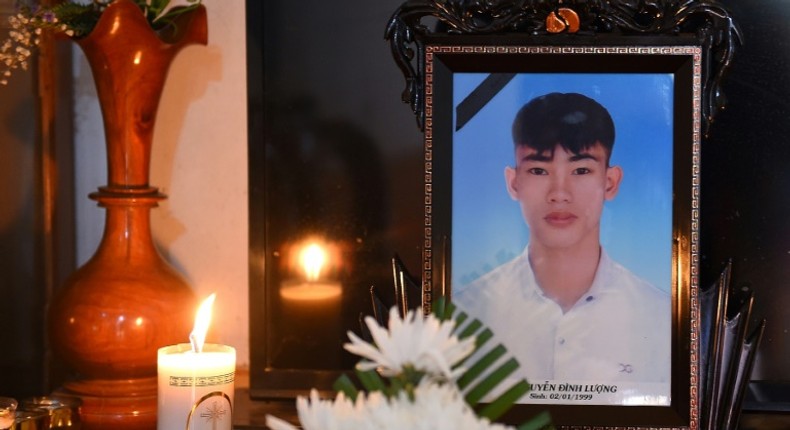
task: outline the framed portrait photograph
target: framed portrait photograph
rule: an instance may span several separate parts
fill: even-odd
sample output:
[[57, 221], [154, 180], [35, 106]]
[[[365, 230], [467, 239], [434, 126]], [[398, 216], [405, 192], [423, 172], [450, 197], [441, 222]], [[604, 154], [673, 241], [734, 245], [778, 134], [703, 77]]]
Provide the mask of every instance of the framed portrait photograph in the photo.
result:
[[484, 323], [520, 364], [514, 378], [525, 378], [532, 387], [511, 411], [513, 422], [547, 409], [558, 426], [652, 427], [686, 428], [697, 420], [697, 269], [699, 182], [702, 104], [702, 47], [691, 39], [652, 40], [650, 45], [525, 45], [509, 39], [488, 38], [487, 43], [457, 37], [425, 41], [425, 249], [422, 275], [427, 299], [446, 295], [462, 311]]

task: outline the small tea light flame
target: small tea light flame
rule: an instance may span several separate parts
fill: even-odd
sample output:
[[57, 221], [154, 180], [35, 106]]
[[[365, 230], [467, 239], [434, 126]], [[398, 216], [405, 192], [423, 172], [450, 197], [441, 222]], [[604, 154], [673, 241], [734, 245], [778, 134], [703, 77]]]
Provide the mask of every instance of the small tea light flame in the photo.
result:
[[315, 281], [319, 279], [321, 270], [323, 267], [327, 259], [327, 253], [322, 247], [315, 243], [312, 243], [303, 249], [300, 254], [300, 261], [306, 277], [308, 281]]
[[201, 303], [196, 314], [195, 323], [192, 331], [189, 337], [193, 352], [198, 353], [202, 352], [203, 347], [211, 319], [212, 311], [212, 307], [217, 293], [213, 293]]

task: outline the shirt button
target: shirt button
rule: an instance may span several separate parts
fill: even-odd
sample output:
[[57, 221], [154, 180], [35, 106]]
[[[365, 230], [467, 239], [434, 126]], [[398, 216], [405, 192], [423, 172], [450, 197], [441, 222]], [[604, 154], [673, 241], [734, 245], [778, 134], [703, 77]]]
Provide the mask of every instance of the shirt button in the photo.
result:
[[587, 302], [590, 302], [594, 300], [594, 297], [592, 296], [587, 296], [586, 299]]
[[559, 338], [558, 341], [559, 345], [564, 345], [565, 341], [565, 339], [563, 338]]

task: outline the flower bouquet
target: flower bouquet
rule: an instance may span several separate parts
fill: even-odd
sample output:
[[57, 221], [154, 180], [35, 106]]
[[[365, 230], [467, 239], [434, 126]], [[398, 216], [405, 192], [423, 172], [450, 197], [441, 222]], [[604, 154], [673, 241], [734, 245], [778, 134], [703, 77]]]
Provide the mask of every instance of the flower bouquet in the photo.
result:
[[[369, 343], [353, 333], [348, 333], [351, 342], [344, 345], [346, 350], [362, 357], [355, 370], [361, 389], [346, 375], [341, 376], [334, 386], [338, 393], [334, 400], [321, 399], [314, 389], [308, 397], [299, 397], [296, 403], [298, 416], [303, 430], [349, 429], [502, 430], [506, 429], [533, 430], [554, 428], [546, 412], [517, 427], [494, 423], [530, 388], [526, 380], [518, 380], [500, 394], [494, 395], [500, 385], [519, 365], [513, 358], [501, 360], [507, 353], [501, 344], [488, 350], [476, 363], [467, 363], [492, 337], [492, 333], [477, 320], [468, 321], [467, 316], [449, 304], [445, 307], [440, 300], [433, 313], [425, 317], [410, 310], [402, 319], [395, 306], [390, 310], [388, 328], [381, 327], [371, 316], [364, 319], [374, 343]], [[297, 430], [290, 423], [270, 415], [266, 424], [273, 430]]]
[[[0, 85], [7, 85], [13, 69], [27, 70], [29, 58], [39, 43], [41, 35], [45, 30], [77, 39], [85, 36], [91, 32], [104, 12], [114, 0], [93, 0], [89, 2], [73, 0], [64, 1], [49, 7], [41, 6], [29, 0], [17, 0], [16, 5], [17, 12], [8, 18], [11, 29], [7, 38], [0, 46]], [[201, 4], [201, 0], [184, 0], [188, 4], [173, 7], [170, 0], [133, 0], [143, 13], [153, 30], [158, 31], [174, 25], [176, 18], [196, 8]]]

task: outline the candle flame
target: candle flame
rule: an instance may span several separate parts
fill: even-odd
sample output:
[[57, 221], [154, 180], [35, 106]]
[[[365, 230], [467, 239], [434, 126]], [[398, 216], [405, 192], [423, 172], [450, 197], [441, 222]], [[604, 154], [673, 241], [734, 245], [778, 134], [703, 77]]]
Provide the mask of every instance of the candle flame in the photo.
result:
[[204, 300], [199, 307], [196, 315], [194, 327], [190, 335], [190, 344], [191, 342], [193, 352], [198, 353], [202, 351], [209, 325], [211, 320], [212, 308], [216, 295], [214, 292], [209, 297]]
[[315, 281], [319, 279], [321, 270], [327, 259], [327, 255], [325, 250], [317, 244], [313, 243], [303, 249], [300, 255], [300, 260], [306, 276], [307, 280], [311, 281]]

